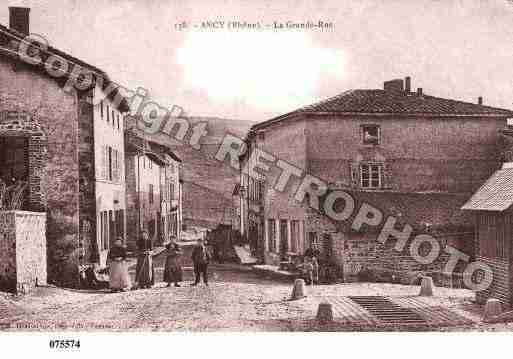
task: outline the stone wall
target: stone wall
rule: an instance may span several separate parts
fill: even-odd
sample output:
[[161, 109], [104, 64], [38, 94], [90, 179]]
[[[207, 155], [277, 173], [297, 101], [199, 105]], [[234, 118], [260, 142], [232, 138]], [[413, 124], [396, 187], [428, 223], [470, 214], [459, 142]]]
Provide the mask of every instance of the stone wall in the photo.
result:
[[15, 213], [14, 211], [0, 212], [0, 291], [14, 291], [16, 288], [16, 238], [15, 217]]
[[17, 273], [17, 290], [23, 292], [38, 285], [47, 285], [47, 254], [46, 231], [46, 213], [16, 211], [16, 251]]
[[[439, 241], [441, 250], [440, 254], [436, 260], [429, 264], [425, 265], [419, 263], [410, 255], [410, 247], [411, 241], [417, 233], [413, 232], [404, 249], [400, 252], [395, 249], [396, 240], [390, 237], [383, 245], [376, 240], [380, 231], [366, 229], [361, 232], [355, 232], [343, 226], [337, 225], [321, 214], [310, 209], [308, 212], [305, 230], [308, 239], [308, 232], [314, 232], [321, 240], [320, 247], [322, 255], [323, 249], [322, 237], [325, 235], [332, 239], [332, 246], [331, 250], [334, 255], [335, 262], [343, 267], [344, 276], [345, 280], [357, 280], [357, 274], [364, 268], [377, 272], [385, 272], [394, 273], [404, 284], [408, 284], [419, 273], [428, 273], [436, 276], [436, 285], [452, 285], [456, 280], [461, 281], [457, 274], [451, 282], [444, 282], [440, 275], [450, 256], [442, 250], [448, 245], [458, 249], [472, 257], [474, 252], [474, 233], [471, 227], [466, 231], [447, 233], [428, 233]], [[463, 264], [460, 260], [455, 272], [461, 272]], [[425, 254], [421, 251], [430, 249], [421, 247], [420, 252]], [[401, 224], [396, 226], [401, 229]]]
[[38, 285], [45, 285], [47, 281], [47, 248], [45, 232], [46, 228], [46, 213], [19, 211], [5, 211], [0, 213], [0, 290], [4, 290], [15, 291], [24, 293]]
[[92, 95], [92, 91], [80, 94], [79, 101], [79, 130], [78, 134], [79, 138], [79, 189], [80, 193], [79, 206], [79, 226], [78, 261], [82, 265], [99, 261], [99, 251], [96, 239], [96, 209], [95, 152], [94, 146], [95, 142], [93, 122], [93, 107], [88, 100]]
[[[455, 118], [402, 118], [370, 116], [366, 117], [343, 116], [339, 117], [315, 116], [306, 121], [307, 141], [307, 160], [309, 172], [329, 182], [339, 182], [346, 185], [352, 185], [351, 176], [351, 164], [363, 161], [373, 161], [385, 163], [384, 184], [386, 189], [411, 192], [422, 191], [429, 191], [473, 193], [500, 165], [500, 148], [498, 131], [504, 127], [506, 122], [505, 118], [481, 118], [477, 117]], [[361, 128], [362, 124], [375, 124], [381, 127], [381, 141], [379, 145], [363, 145]]]
[[74, 287], [78, 285], [79, 245], [79, 179], [78, 126], [78, 100], [77, 93], [64, 91], [62, 84], [37, 70], [19, 63], [17, 60], [0, 57], [0, 111], [15, 111], [29, 114], [40, 126], [47, 139], [46, 166], [46, 175], [48, 179], [46, 183], [48, 257], [48, 281], [57, 285]]

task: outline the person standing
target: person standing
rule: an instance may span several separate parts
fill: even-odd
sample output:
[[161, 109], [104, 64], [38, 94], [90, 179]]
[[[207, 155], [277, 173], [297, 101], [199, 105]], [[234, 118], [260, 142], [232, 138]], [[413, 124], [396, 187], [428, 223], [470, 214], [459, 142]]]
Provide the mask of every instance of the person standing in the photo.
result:
[[313, 267], [312, 258], [307, 256], [304, 258], [304, 262], [302, 268], [302, 275], [304, 280], [307, 285], [313, 285]]
[[127, 255], [126, 250], [122, 243], [122, 240], [119, 236], [115, 241], [113, 247], [109, 251], [108, 255], [109, 263], [109, 287], [113, 292], [122, 291], [130, 288], [131, 283], [126, 262]]
[[175, 242], [170, 242], [167, 246], [167, 255], [165, 264], [164, 277], [164, 281], [167, 282], [167, 287], [170, 287], [173, 282], [175, 287], [180, 287], [180, 283], [183, 279], [182, 269], [180, 259], [182, 252], [179, 246]]
[[206, 286], [208, 286], [208, 266], [210, 259], [210, 255], [204, 243], [203, 239], [199, 239], [197, 244], [194, 248], [192, 254], [192, 260], [194, 265], [195, 281], [192, 285], [194, 286], [200, 283], [200, 276], [203, 276], [203, 280]]
[[313, 284], [318, 284], [319, 282], [319, 265], [318, 260], [316, 256], [313, 256], [312, 259], [312, 280]]
[[139, 253], [138, 253], [136, 269], [136, 282], [138, 288], [150, 288], [154, 282], [152, 258], [152, 245], [151, 240], [147, 231], [142, 231], [141, 236], [137, 243]]

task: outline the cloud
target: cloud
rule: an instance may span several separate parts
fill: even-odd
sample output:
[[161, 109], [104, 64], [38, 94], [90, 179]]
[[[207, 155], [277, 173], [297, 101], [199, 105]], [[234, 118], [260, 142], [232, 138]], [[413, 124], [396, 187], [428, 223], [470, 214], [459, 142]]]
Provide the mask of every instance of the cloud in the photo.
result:
[[240, 101], [264, 111], [276, 111], [289, 109], [309, 103], [314, 98], [324, 76], [340, 78], [344, 75], [345, 56], [341, 50], [320, 47], [313, 44], [307, 32], [283, 31], [222, 31], [210, 32], [196, 31], [188, 34], [182, 47], [177, 50], [177, 63], [182, 67], [184, 84], [191, 88], [204, 90], [212, 100], [225, 102]]

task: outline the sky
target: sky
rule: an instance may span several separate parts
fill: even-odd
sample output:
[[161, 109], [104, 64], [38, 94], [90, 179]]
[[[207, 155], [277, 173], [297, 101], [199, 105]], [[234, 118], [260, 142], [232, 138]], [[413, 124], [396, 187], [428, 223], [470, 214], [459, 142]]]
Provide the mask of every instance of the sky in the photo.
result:
[[[114, 80], [131, 89], [143, 87], [149, 90], [153, 100], [166, 107], [180, 106], [191, 116], [212, 116], [239, 120], [262, 121], [354, 88], [381, 88], [387, 79], [412, 77], [412, 88], [422, 87], [425, 94], [474, 102], [482, 95], [486, 105], [513, 109], [513, 2], [504, 0], [460, 1], [453, 0], [353, 1], [329, 0], [322, 1], [268, 0], [96, 0], [6, 0], [0, 10], [0, 23], [8, 25], [8, 6], [30, 6], [31, 32], [44, 36], [50, 44], [106, 71]], [[197, 25], [207, 21], [261, 22], [262, 30], [204, 30], [197, 28], [177, 29], [176, 24], [185, 22]], [[273, 29], [274, 22], [319, 22], [333, 23], [333, 29]]]

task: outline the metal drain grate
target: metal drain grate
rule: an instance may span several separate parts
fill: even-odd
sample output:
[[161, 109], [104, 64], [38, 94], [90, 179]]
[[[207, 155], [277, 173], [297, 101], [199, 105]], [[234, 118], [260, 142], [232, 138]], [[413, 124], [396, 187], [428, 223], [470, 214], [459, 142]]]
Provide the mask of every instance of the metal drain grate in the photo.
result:
[[365, 309], [384, 323], [397, 324], [427, 324], [425, 319], [415, 312], [409, 309], [392, 302], [385, 297], [377, 296], [351, 296], [350, 299]]

